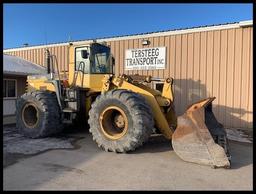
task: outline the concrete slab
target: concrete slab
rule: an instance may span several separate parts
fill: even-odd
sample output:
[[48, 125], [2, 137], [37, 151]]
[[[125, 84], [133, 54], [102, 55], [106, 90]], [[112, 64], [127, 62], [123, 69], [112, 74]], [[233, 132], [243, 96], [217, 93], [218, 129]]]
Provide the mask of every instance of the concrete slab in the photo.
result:
[[[6, 190], [253, 190], [253, 153], [252, 144], [248, 143], [230, 142], [230, 149], [232, 157], [232, 169], [212, 169], [211, 167], [199, 165], [182, 161], [174, 152], [171, 147], [171, 143], [161, 136], [155, 136], [150, 138], [149, 142], [137, 150], [128, 154], [119, 154], [102, 151], [93, 140], [91, 135], [86, 131], [66, 135], [76, 139], [73, 149], [60, 149], [41, 152], [35, 155], [17, 156], [16, 160], [12, 164], [6, 165], [3, 171], [3, 189]], [[24, 145], [26, 141], [21, 141], [19, 145]], [[31, 148], [35, 145], [30, 143]], [[12, 156], [16, 154], [8, 153]], [[82, 136], [82, 140], [78, 138]]]

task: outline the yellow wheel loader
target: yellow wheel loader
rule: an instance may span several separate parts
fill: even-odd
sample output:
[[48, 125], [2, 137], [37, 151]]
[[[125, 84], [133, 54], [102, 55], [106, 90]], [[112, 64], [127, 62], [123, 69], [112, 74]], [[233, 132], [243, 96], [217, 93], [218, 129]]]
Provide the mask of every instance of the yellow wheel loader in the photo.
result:
[[[201, 101], [190, 106], [184, 114], [177, 118], [174, 108], [173, 85], [173, 78], [162, 79], [149, 76], [127, 75], [115, 76], [113, 72], [114, 61], [109, 47], [103, 44], [94, 42], [88, 45], [83, 45], [75, 46], [70, 43], [69, 54], [69, 69], [67, 73], [60, 74], [56, 58], [46, 49], [47, 69], [46, 75], [36, 75], [28, 76], [26, 93], [21, 96], [17, 101], [17, 126], [20, 132], [28, 137], [35, 138], [39, 138], [46, 137], [61, 131], [65, 123], [73, 123], [79, 120], [88, 120], [89, 130], [95, 142], [106, 151], [122, 153], [128, 152], [134, 150], [146, 142], [155, 129], [166, 138], [172, 141], [172, 147], [179, 157], [186, 161], [218, 167], [230, 168], [230, 157], [226, 133], [222, 126], [215, 118], [212, 111], [212, 102], [215, 98], [208, 98]], [[162, 92], [151, 88], [146, 84], [154, 81], [164, 81]]]

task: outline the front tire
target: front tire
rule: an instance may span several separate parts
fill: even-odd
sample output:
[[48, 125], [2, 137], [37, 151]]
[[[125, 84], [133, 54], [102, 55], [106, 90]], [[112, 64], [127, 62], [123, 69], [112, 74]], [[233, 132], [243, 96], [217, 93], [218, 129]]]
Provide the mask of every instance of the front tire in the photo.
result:
[[63, 125], [61, 121], [61, 115], [60, 110], [55, 93], [51, 92], [41, 91], [36, 91], [34, 92], [29, 92], [22, 95], [17, 101], [16, 125], [20, 133], [27, 137], [34, 138], [41, 138], [50, 136], [59, 132], [63, 129]]
[[146, 101], [144, 97], [131, 91], [125, 90], [112, 90], [98, 96], [91, 108], [89, 112], [89, 120], [88, 120], [90, 127], [89, 131], [92, 133], [93, 139], [97, 142], [98, 146], [103, 148], [106, 151], [120, 152], [120, 153], [134, 150], [140, 146], [147, 141], [149, 137], [152, 132], [154, 125], [153, 115], [151, 108]]

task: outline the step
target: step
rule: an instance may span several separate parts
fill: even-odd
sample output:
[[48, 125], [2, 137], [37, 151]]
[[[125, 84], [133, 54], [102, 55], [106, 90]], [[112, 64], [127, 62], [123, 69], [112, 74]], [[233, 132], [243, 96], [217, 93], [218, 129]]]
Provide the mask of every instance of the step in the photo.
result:
[[76, 102], [78, 100], [74, 99], [64, 99], [65, 102]]
[[61, 111], [64, 112], [72, 112], [70, 113], [74, 112], [78, 112], [76, 110], [69, 108], [65, 108]]

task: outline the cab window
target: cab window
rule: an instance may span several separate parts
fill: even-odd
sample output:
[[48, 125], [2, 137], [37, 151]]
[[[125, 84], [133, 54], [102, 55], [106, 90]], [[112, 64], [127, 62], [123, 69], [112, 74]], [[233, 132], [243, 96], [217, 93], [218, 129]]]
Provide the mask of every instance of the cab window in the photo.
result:
[[81, 71], [86, 74], [90, 73], [90, 65], [89, 54], [87, 58], [83, 58], [83, 52], [86, 51], [87, 51], [88, 54], [89, 52], [89, 47], [78, 47], [77, 49], [76, 47], [75, 62], [75, 70], [78, 71], [78, 70]]
[[91, 62], [92, 66], [91, 69], [91, 73], [95, 74], [108, 73], [112, 73], [112, 66], [111, 61], [110, 48], [99, 44], [93, 44], [91, 48], [92, 53], [91, 58]]

